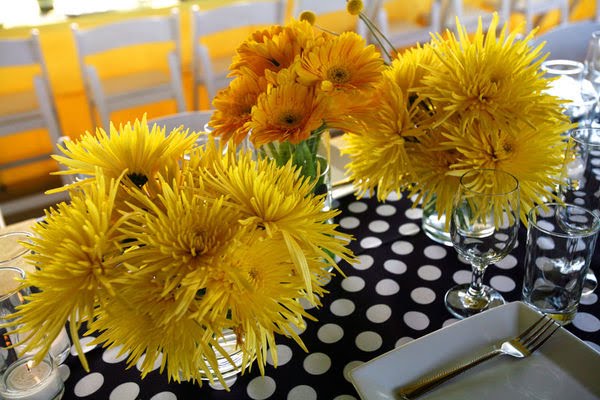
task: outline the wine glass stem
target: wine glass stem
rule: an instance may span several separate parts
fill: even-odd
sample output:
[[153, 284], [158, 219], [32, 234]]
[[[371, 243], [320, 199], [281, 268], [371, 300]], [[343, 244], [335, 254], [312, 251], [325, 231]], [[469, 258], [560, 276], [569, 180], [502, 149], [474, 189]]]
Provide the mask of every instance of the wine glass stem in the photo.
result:
[[483, 285], [483, 278], [485, 270], [487, 267], [487, 265], [475, 265], [475, 263], [472, 267], [472, 272], [471, 283], [467, 292], [468, 295], [473, 298], [480, 298], [484, 296]]

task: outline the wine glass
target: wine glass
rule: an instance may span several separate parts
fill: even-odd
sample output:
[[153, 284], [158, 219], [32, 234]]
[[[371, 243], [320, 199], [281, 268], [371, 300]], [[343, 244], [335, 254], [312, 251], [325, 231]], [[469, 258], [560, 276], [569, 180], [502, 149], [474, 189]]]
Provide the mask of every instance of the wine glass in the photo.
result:
[[447, 309], [456, 317], [462, 319], [505, 303], [502, 295], [492, 288], [483, 284], [483, 276], [488, 265], [500, 261], [515, 247], [519, 225], [519, 217], [520, 201], [518, 180], [509, 173], [492, 169], [477, 169], [465, 173], [460, 179], [459, 188], [455, 197], [450, 223], [450, 232], [452, 243], [458, 254], [468, 261], [472, 268], [471, 283], [458, 285], [452, 288], [446, 293], [445, 302]]

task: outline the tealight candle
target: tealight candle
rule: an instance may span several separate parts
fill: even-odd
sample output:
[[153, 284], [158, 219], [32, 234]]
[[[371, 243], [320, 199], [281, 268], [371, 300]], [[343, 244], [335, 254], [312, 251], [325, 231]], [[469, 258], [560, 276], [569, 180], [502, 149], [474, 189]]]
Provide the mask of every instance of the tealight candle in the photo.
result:
[[0, 398], [7, 400], [58, 400], [62, 398], [64, 391], [64, 384], [60, 377], [51, 360], [47, 357], [37, 364], [33, 361], [33, 357], [25, 357], [17, 360], [7, 368], [1, 380], [0, 391]]

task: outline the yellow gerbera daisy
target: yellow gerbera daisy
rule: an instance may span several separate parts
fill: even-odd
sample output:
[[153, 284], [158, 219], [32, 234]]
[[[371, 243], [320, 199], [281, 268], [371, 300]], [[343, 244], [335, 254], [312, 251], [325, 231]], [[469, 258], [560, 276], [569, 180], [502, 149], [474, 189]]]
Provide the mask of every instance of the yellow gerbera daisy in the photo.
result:
[[310, 137], [311, 133], [324, 125], [329, 103], [327, 98], [316, 93], [315, 89], [293, 82], [289, 82], [276, 86], [272, 86], [264, 93], [259, 96], [257, 103], [252, 110], [252, 120], [249, 125], [252, 130], [250, 139], [254, 145], [258, 147], [267, 143], [288, 141], [295, 144]]
[[340, 91], [368, 90], [374, 88], [379, 79], [384, 68], [383, 60], [373, 45], [366, 45], [364, 38], [353, 32], [346, 32], [330, 40], [324, 41], [310, 50], [297, 65], [296, 71], [299, 76], [299, 82], [305, 85], [316, 85], [320, 87], [321, 83], [326, 81], [331, 83], [334, 89]]
[[211, 118], [210, 124], [213, 129], [212, 135], [221, 137], [224, 142], [231, 140], [237, 144], [241, 143], [248, 134], [252, 107], [256, 104], [258, 96], [266, 90], [267, 86], [266, 79], [262, 76], [258, 76], [251, 70], [244, 68], [243, 73], [235, 78], [226, 89], [219, 92], [215, 97], [213, 103], [215, 110]]

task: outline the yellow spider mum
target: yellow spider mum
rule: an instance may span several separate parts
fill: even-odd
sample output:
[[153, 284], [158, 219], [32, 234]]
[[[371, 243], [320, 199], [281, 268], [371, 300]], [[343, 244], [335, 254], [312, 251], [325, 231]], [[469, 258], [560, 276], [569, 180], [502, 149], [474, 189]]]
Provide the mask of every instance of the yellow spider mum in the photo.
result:
[[342, 151], [350, 155], [351, 162], [346, 166], [350, 176], [354, 181], [359, 195], [371, 193], [377, 188], [377, 197], [382, 200], [386, 198], [391, 191], [399, 192], [406, 188], [407, 183], [412, 183], [415, 177], [412, 171], [412, 165], [407, 152], [407, 143], [416, 141], [427, 132], [418, 127], [415, 120], [420, 111], [417, 103], [410, 106], [408, 97], [392, 79], [389, 75], [386, 75], [378, 87], [379, 97], [373, 97], [363, 113], [356, 112], [354, 116], [360, 120], [362, 124], [355, 124], [354, 129], [346, 135], [346, 145]]
[[98, 129], [95, 135], [88, 132], [77, 141], [67, 141], [64, 147], [59, 147], [64, 156], [52, 156], [59, 162], [67, 167], [66, 171], [57, 172], [60, 174], [80, 174], [90, 176], [97, 176], [97, 167], [101, 173], [108, 178], [118, 179], [126, 170], [128, 179], [137, 186], [141, 187], [159, 172], [167, 167], [173, 168], [175, 162], [192, 148], [198, 137], [196, 133], [189, 134], [181, 128], [176, 129], [166, 135], [164, 129], [157, 126], [148, 128], [145, 115], [141, 121], [136, 120], [133, 125], [129, 123], [116, 129], [111, 123], [109, 136], [103, 129]]
[[252, 121], [250, 125], [252, 132], [250, 138], [254, 145], [258, 147], [264, 144], [276, 141], [281, 142], [288, 141], [292, 143], [298, 143], [309, 138], [312, 132], [322, 127], [326, 117], [329, 103], [327, 98], [316, 93], [315, 89], [293, 82], [289, 82], [276, 86], [270, 86], [266, 93], [261, 94], [256, 105], [252, 110]]
[[215, 97], [213, 103], [215, 110], [211, 118], [210, 124], [213, 129], [212, 135], [219, 136], [225, 142], [231, 140], [237, 144], [241, 143], [248, 134], [252, 107], [256, 104], [258, 96], [266, 90], [267, 86], [265, 78], [257, 76], [254, 72], [248, 69], [244, 69], [244, 73], [236, 77], [227, 88], [219, 92]]
[[467, 33], [466, 29], [459, 24], [459, 39], [452, 36], [446, 40], [439, 35], [433, 42], [435, 50], [442, 64], [431, 70], [424, 80], [425, 84], [418, 93], [434, 102], [439, 113], [444, 113], [438, 118], [441, 122], [450, 118], [457, 118], [463, 131], [472, 121], [477, 120], [486, 128], [493, 129], [501, 124], [509, 125], [516, 120], [535, 126], [546, 117], [536, 112], [536, 105], [541, 94], [548, 86], [547, 80], [541, 79], [542, 73], [539, 68], [542, 59], [535, 59], [540, 56], [541, 47], [532, 50], [527, 46], [534, 33], [521, 40], [517, 40], [517, 30], [507, 34], [508, 26], [504, 26], [499, 36], [495, 34], [498, 24], [498, 15], [494, 14], [489, 30], [484, 35], [481, 20], [472, 40]]
[[31, 295], [27, 302], [16, 314], [16, 323], [20, 326], [19, 331], [29, 333], [26, 352], [39, 347], [38, 359], [42, 357], [49, 348], [52, 341], [70, 318], [71, 337], [73, 338], [85, 368], [88, 368], [78, 340], [78, 331], [81, 321], [92, 320], [97, 299], [115, 293], [114, 285], [123, 272], [118, 256], [122, 252], [120, 243], [124, 238], [118, 230], [122, 225], [124, 217], [119, 217], [114, 207], [118, 184], [114, 179], [108, 184], [103, 176], [96, 170], [97, 180], [93, 184], [84, 186], [78, 191], [73, 192], [71, 204], [59, 203], [56, 208], [46, 212], [45, 222], [36, 224], [33, 228], [35, 234], [31, 240], [31, 244], [26, 244], [32, 251], [28, 258], [39, 269], [27, 276], [27, 284], [41, 290]]
[[299, 82], [308, 86], [315, 85], [320, 86], [322, 82], [330, 82], [335, 90], [342, 91], [368, 90], [373, 88], [380, 78], [384, 67], [383, 61], [373, 45], [366, 46], [365, 39], [353, 32], [346, 32], [331, 40], [325, 41], [318, 46], [314, 46], [311, 51], [302, 57], [301, 62], [297, 64], [296, 72], [299, 76]]

